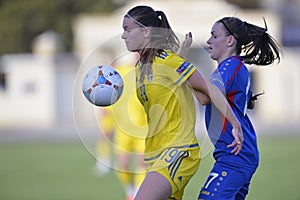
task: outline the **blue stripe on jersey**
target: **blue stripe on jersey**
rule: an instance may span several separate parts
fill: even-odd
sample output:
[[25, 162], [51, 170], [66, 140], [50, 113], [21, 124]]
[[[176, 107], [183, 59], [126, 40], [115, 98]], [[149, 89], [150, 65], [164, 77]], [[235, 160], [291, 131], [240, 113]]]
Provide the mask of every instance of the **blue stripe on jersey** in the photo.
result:
[[147, 161], [149, 161], [154, 160], [158, 158], [160, 158], [158, 157], [162, 154], [160, 154], [153, 157], [149, 158], [144, 158], [145, 163]]
[[177, 84], [190, 72], [194, 67], [194, 65], [190, 65], [190, 66], [186, 72], [174, 83]]
[[164, 59], [168, 56], [170, 55], [165, 51], [162, 51], [161, 53], [156, 56], [162, 59]]

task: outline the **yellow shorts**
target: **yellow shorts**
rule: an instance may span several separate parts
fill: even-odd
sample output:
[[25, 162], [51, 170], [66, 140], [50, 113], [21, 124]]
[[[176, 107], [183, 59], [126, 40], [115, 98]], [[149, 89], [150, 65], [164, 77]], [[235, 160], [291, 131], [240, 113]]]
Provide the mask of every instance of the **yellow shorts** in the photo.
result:
[[193, 176], [197, 171], [200, 163], [200, 146], [190, 148], [168, 148], [163, 152], [160, 155], [153, 163], [149, 165], [148, 172], [156, 172], [162, 175], [168, 180], [172, 187], [172, 196], [169, 198], [172, 199], [181, 200], [183, 195], [184, 190], [187, 184]]

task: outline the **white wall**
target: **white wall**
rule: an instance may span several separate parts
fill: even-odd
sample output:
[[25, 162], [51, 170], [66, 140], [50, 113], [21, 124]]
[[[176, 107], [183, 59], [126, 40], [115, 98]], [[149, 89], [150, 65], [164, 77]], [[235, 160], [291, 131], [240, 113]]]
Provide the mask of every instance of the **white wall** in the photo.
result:
[[6, 55], [1, 58], [1, 66], [6, 75], [6, 88], [0, 92], [0, 128], [15, 128], [38, 127], [43, 128], [52, 126], [55, 119], [55, 93], [54, 89], [55, 85], [54, 69], [53, 64], [47, 57], [40, 56], [36, 56], [29, 54], [22, 54], [18, 55]]

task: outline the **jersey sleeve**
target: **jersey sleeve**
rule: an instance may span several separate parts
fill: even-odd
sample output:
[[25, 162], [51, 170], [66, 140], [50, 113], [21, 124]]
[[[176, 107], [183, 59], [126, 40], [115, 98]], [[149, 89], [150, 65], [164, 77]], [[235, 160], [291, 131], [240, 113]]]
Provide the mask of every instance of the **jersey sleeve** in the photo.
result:
[[219, 88], [220, 92], [221, 90], [224, 95], [226, 92], [224, 81], [218, 70], [216, 70], [212, 75], [210, 78], [210, 82], [212, 83]]
[[181, 57], [177, 55], [172, 53], [172, 54], [168, 56], [164, 63], [166, 71], [165, 73], [168, 74], [169, 77], [175, 84], [180, 86], [181, 85], [191, 76], [196, 69], [196, 67], [191, 63], [185, 60]]

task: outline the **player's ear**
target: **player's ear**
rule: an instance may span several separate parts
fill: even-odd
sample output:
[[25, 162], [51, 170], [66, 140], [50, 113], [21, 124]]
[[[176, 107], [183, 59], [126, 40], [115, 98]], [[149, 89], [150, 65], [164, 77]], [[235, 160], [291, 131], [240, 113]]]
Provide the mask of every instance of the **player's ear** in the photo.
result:
[[144, 31], [143, 29], [144, 37], [146, 38], [150, 38], [151, 34], [151, 28], [149, 27], [143, 27]]
[[234, 36], [232, 35], [231, 34], [228, 38], [227, 43], [227, 45], [231, 47], [232, 46], [235, 44], [236, 40]]

